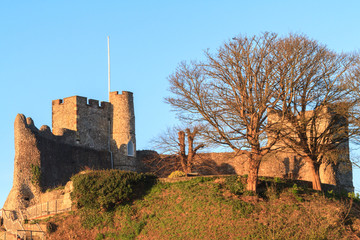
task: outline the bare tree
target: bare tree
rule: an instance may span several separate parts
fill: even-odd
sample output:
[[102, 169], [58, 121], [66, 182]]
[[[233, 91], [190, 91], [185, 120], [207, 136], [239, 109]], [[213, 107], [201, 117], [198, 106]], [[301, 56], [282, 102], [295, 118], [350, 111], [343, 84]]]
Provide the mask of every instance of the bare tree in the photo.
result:
[[321, 185], [319, 171], [320, 165], [325, 162], [334, 163], [348, 159], [348, 150], [349, 138], [356, 140], [359, 135], [359, 97], [353, 96], [359, 91], [353, 83], [359, 80], [359, 58], [357, 54], [336, 54], [317, 42], [300, 35], [291, 35], [286, 38], [280, 39], [278, 43], [277, 55], [280, 60], [278, 67], [281, 87], [284, 94], [281, 101], [281, 111], [277, 112], [279, 118], [286, 119], [286, 124], [282, 124], [281, 143], [303, 157], [310, 167], [314, 189], [321, 190]]
[[[355, 87], [350, 87], [350, 83], [358, 78], [358, 56], [354, 54], [336, 54], [317, 42], [300, 35], [290, 35], [284, 38], [278, 38], [276, 34], [265, 33], [251, 38], [241, 36], [225, 43], [214, 55], [206, 50], [204, 62], [181, 63], [175, 72], [169, 78], [172, 97], [167, 98], [167, 102], [173, 106], [180, 118], [199, 122], [208, 126], [204, 134], [208, 139], [216, 143], [228, 146], [239, 154], [247, 154], [249, 161], [249, 171], [247, 189], [255, 192], [259, 167], [263, 157], [271, 151], [277, 151], [290, 147], [308, 162], [313, 176], [313, 188], [320, 190], [319, 165], [331, 159], [330, 155], [338, 151], [341, 144], [346, 144], [349, 136], [357, 136], [359, 132], [357, 121], [358, 99], [353, 94]], [[267, 115], [273, 111], [277, 114], [276, 121], [269, 120]]]
[[249, 38], [241, 36], [226, 43], [215, 54], [205, 51], [206, 60], [202, 62], [181, 63], [174, 74], [169, 77], [170, 85], [170, 91], [175, 95], [166, 99], [178, 112], [181, 118], [199, 122], [207, 125], [204, 135], [215, 143], [228, 146], [239, 154], [247, 154], [249, 161], [249, 171], [247, 183], [247, 190], [256, 191], [259, 166], [263, 157], [272, 149], [278, 138], [274, 137], [268, 142], [265, 135], [270, 132], [276, 137], [278, 130], [277, 126], [267, 123], [267, 110], [272, 109], [278, 109], [280, 100], [283, 93], [279, 81], [278, 63], [282, 61], [276, 57], [277, 38], [276, 34], [265, 33], [261, 35]]
[[[206, 145], [202, 140], [200, 136], [203, 128], [199, 125], [194, 126], [190, 125], [184, 126], [176, 126], [169, 128], [165, 132], [161, 134], [153, 140], [154, 146], [155, 148], [160, 150], [162, 154], [172, 154], [177, 156], [171, 159], [172, 165], [177, 166], [177, 164], [173, 162], [177, 160], [181, 167], [182, 171], [189, 174], [192, 170], [196, 155], [199, 150], [204, 148]], [[166, 161], [162, 162], [169, 167]], [[162, 160], [168, 160], [166, 158]]]

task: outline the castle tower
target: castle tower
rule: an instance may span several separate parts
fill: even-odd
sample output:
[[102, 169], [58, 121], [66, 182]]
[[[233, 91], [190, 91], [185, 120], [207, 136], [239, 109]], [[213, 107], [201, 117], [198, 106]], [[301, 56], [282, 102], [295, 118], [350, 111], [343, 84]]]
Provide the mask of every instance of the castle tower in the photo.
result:
[[133, 99], [133, 93], [124, 91], [120, 95], [117, 91], [110, 93], [110, 102], [112, 107], [111, 116], [111, 145], [110, 149], [112, 153], [113, 158], [113, 162], [114, 168], [126, 170], [135, 170], [136, 162], [136, 149], [135, 126], [135, 119]]
[[98, 150], [108, 150], [109, 142], [108, 144], [110, 124], [109, 121], [111, 113], [111, 104], [102, 101], [99, 107], [99, 101], [91, 99], [87, 100], [87, 98], [79, 96], [73, 96], [67, 98], [55, 100], [52, 103], [52, 122], [53, 134], [64, 137], [66, 142]]
[[136, 149], [135, 126], [135, 122], [133, 98], [133, 93], [124, 91], [120, 95], [117, 91], [110, 93], [110, 102], [101, 102], [99, 107], [99, 101], [78, 96], [74, 96], [62, 99], [52, 101], [52, 126], [54, 135], [61, 136], [62, 140], [70, 144], [77, 145], [97, 150], [111, 152], [112, 158], [112, 167], [116, 169], [131, 170], [136, 171]]

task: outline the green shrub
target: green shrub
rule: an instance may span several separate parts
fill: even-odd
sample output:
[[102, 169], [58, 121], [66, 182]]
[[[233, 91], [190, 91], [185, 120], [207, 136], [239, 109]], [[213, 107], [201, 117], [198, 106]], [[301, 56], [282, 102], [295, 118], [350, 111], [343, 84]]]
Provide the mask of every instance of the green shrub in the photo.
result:
[[168, 177], [168, 178], [172, 178], [185, 177], [186, 175], [187, 174], [181, 171], [175, 171], [171, 173]]
[[154, 175], [116, 170], [101, 170], [97, 171], [92, 171], [85, 174], [79, 174], [72, 177], [74, 188], [72, 193], [72, 197], [77, 203], [78, 208], [101, 209], [108, 211], [113, 209], [117, 205], [127, 202], [140, 195], [156, 182], [156, 178]]
[[41, 175], [41, 170], [39, 166], [37, 165], [31, 164], [31, 168], [32, 176], [31, 181], [33, 185], [37, 185], [38, 186], [40, 185]]

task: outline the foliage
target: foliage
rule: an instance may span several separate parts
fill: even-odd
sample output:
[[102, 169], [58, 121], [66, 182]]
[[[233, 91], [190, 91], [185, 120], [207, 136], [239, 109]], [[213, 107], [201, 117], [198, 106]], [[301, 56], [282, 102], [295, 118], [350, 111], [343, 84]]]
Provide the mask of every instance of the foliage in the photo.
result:
[[154, 175], [116, 170], [102, 170], [100, 171], [92, 171], [85, 174], [78, 174], [72, 177], [74, 188], [72, 194], [72, 198], [76, 201], [78, 208], [95, 209], [103, 209], [107, 211], [112, 210], [116, 205], [125, 203], [141, 195], [155, 183], [156, 178]]
[[353, 192], [349, 192], [348, 195], [348, 197], [357, 201], [360, 201], [360, 194], [358, 193]]
[[171, 173], [168, 177], [168, 178], [172, 178], [185, 177], [186, 175], [187, 174], [182, 171], [175, 171]]
[[31, 181], [33, 185], [35, 185], [39, 186], [40, 185], [41, 177], [41, 170], [39, 165], [37, 165], [31, 164], [31, 170], [32, 176]]

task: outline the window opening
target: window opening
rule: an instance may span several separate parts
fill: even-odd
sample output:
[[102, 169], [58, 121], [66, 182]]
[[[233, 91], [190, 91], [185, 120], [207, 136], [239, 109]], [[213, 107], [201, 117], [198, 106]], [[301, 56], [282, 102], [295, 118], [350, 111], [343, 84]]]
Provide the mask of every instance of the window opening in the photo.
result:
[[130, 140], [128, 144], [127, 145], [127, 150], [128, 156], [134, 156], [134, 145], [132, 141]]

